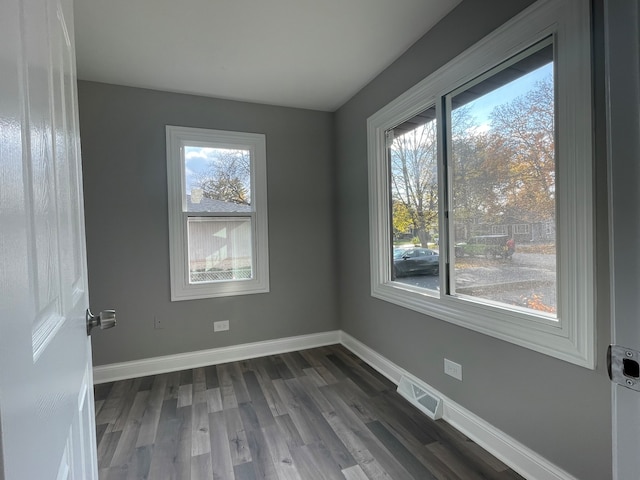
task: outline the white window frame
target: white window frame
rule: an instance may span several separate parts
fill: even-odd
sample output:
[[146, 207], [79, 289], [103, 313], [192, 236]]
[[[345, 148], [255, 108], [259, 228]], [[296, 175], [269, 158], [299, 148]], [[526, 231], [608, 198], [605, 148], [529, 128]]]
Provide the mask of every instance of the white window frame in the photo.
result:
[[[595, 266], [594, 262], [592, 116], [590, 23], [589, 3], [581, 0], [540, 0], [374, 114], [367, 121], [368, 141], [371, 271], [371, 296], [591, 369], [595, 369]], [[439, 162], [440, 206], [446, 205], [443, 140], [443, 99], [449, 93], [549, 36], [554, 37], [557, 132], [557, 287], [558, 293], [557, 318], [526, 309], [509, 309], [471, 298], [449, 294], [448, 264], [454, 253], [454, 246], [449, 241], [451, 226], [441, 206], [439, 222], [441, 253], [440, 292], [392, 281], [390, 255], [392, 248], [389, 173], [385, 132], [432, 106], [436, 105], [439, 136]]]
[[[169, 234], [171, 290], [171, 301], [176, 301], [239, 295], [264, 293], [269, 292], [268, 232], [267, 205], [266, 142], [265, 135], [261, 134], [172, 126], [166, 126]], [[184, 146], [203, 145], [221, 148], [248, 150], [251, 156], [251, 211], [227, 213], [187, 212], [184, 204], [186, 200]], [[189, 217], [226, 217], [230, 218], [247, 217], [251, 218], [252, 241], [253, 278], [249, 279], [199, 283], [189, 283], [189, 263], [187, 222]]]

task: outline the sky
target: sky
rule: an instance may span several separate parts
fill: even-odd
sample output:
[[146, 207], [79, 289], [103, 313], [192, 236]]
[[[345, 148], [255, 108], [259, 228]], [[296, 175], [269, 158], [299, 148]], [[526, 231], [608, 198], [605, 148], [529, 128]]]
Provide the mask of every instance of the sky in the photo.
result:
[[204, 171], [213, 157], [215, 150], [216, 149], [203, 147], [193, 147], [187, 146], [185, 149], [185, 171], [186, 191], [188, 195], [191, 189], [191, 184], [194, 178], [194, 174]]
[[490, 116], [491, 112], [496, 106], [508, 103], [518, 97], [525, 94], [535, 86], [535, 83], [553, 75], [553, 63], [549, 63], [497, 89], [490, 92], [467, 104], [477, 124], [480, 125], [480, 130], [489, 130]]

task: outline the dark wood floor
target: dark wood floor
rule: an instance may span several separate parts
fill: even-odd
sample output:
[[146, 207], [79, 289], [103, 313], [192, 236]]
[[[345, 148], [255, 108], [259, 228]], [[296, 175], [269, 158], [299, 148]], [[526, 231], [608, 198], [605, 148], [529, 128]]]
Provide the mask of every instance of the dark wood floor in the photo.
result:
[[341, 346], [332, 346], [100, 385], [95, 388], [100, 479], [230, 479], [299, 479], [303, 480], [418, 479], [496, 479], [501, 480], [522, 478], [443, 421], [432, 421], [416, 410], [395, 392], [395, 386]]

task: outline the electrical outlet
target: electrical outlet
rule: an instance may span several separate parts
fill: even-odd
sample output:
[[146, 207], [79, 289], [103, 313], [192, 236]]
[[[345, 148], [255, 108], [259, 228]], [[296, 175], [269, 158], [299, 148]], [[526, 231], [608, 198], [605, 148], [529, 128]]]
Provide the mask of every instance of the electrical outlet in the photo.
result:
[[154, 316], [154, 328], [157, 329], [163, 329], [164, 327], [164, 321], [156, 316]]
[[449, 360], [445, 358], [444, 361], [444, 370], [445, 374], [453, 377], [462, 382], [462, 366], [459, 364]]
[[218, 321], [214, 322], [214, 332], [228, 331], [229, 329], [229, 320], [224, 320], [222, 321]]

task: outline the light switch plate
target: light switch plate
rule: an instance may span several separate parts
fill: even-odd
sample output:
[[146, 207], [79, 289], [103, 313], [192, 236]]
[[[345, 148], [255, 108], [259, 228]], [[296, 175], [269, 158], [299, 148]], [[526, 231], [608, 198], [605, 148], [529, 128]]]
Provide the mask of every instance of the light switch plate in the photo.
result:
[[221, 320], [223, 321], [218, 321], [214, 322], [214, 332], [218, 332], [225, 331], [229, 330], [229, 320]]

